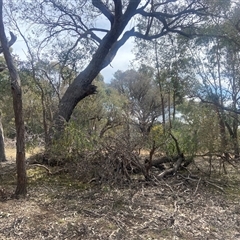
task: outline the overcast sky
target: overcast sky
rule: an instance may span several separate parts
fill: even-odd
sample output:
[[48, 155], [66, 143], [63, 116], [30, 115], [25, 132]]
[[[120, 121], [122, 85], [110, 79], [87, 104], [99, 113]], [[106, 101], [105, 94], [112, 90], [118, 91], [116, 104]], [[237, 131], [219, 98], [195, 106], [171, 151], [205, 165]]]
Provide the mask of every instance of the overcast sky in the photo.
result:
[[114, 73], [118, 70], [126, 70], [129, 68], [131, 68], [131, 62], [134, 58], [134, 56], [132, 52], [133, 44], [133, 39], [129, 39], [119, 50], [117, 54], [111, 64], [112, 65], [110, 65], [101, 71], [101, 72], [104, 77], [104, 81], [109, 83], [112, 78]]
[[[101, 72], [104, 77], [104, 81], [106, 82], [110, 82], [113, 77], [113, 74], [118, 70], [126, 70], [132, 66], [130, 66], [132, 59], [133, 61], [134, 56], [132, 52], [133, 44], [133, 38], [130, 38], [119, 50], [117, 54], [111, 64], [107, 67], [101, 71]], [[13, 50], [13, 53], [18, 55], [22, 60], [26, 59], [26, 47], [24, 42], [20, 36], [18, 36], [18, 38], [14, 45], [12, 46]]]

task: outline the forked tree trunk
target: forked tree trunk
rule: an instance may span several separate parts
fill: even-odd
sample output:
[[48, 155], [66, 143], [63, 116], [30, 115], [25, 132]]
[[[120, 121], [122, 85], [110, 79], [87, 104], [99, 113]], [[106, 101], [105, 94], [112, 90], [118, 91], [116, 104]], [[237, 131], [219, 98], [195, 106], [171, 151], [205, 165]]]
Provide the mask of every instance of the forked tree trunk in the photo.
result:
[[139, 0], [130, 1], [125, 12], [116, 14], [113, 21], [112, 26], [109, 32], [103, 37], [97, 50], [93, 56], [89, 64], [74, 80], [70, 85], [64, 94], [61, 100], [60, 100], [58, 112], [54, 119], [55, 119], [54, 124], [50, 132], [50, 138], [58, 139], [64, 129], [64, 123], [68, 122], [76, 105], [84, 98], [96, 92], [96, 87], [92, 83], [102, 69], [109, 65], [116, 54], [119, 48], [127, 41], [134, 31], [134, 29], [127, 31], [122, 35], [123, 32], [128, 23], [133, 16], [137, 8], [141, 1]]
[[5, 149], [4, 140], [4, 136], [2, 124], [1, 119], [1, 111], [0, 113], [0, 162], [2, 162], [6, 161]]
[[17, 71], [16, 67], [15, 67], [13, 59], [9, 50], [10, 44], [16, 41], [16, 37], [10, 31], [11, 39], [8, 43], [5, 33], [3, 21], [3, 16], [2, 12], [3, 4], [3, 0], [0, 0], [0, 38], [1, 44], [0, 53], [3, 52], [6, 63], [9, 71], [11, 83], [11, 87], [13, 99], [13, 105], [15, 118], [16, 136], [16, 154], [17, 176], [17, 187], [15, 193], [16, 198], [20, 195], [25, 196], [27, 192], [27, 179], [26, 174], [25, 153], [25, 130], [23, 116], [22, 98], [22, 94], [20, 82], [20, 78]]

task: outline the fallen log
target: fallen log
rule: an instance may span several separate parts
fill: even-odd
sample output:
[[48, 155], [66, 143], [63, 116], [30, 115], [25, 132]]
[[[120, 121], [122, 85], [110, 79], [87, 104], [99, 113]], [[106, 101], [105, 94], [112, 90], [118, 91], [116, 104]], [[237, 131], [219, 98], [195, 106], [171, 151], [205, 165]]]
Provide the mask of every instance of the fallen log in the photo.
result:
[[156, 177], [159, 179], [161, 179], [167, 175], [173, 174], [171, 175], [175, 174], [180, 167], [185, 158], [184, 157], [182, 153], [178, 158], [178, 159], [174, 164], [173, 162], [173, 167], [172, 167], [168, 169], [167, 169], [161, 173]]
[[[170, 163], [174, 162], [174, 158], [167, 156], [163, 156], [165, 157], [162, 157], [158, 159], [152, 160], [152, 164], [151, 165], [155, 167], [160, 169], [161, 170], [165, 169], [163, 164], [166, 163]], [[145, 161], [146, 163], [146, 160]]]

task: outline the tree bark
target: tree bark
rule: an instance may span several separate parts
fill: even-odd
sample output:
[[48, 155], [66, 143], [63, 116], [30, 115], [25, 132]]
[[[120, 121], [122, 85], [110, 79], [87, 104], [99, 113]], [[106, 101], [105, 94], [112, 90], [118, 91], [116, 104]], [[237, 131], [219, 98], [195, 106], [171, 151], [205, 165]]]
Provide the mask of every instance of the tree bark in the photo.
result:
[[2, 162], [6, 161], [5, 149], [4, 140], [4, 135], [1, 119], [1, 112], [0, 115], [0, 162]]
[[127, 25], [129, 21], [133, 16], [137, 8], [140, 3], [140, 0], [131, 0], [124, 14], [116, 14], [111, 21], [112, 21], [112, 25], [110, 30], [101, 41], [97, 51], [93, 56], [88, 66], [75, 78], [73, 82], [68, 88], [60, 101], [57, 115], [55, 117], [54, 126], [50, 133], [51, 137], [58, 138], [61, 134], [64, 129], [64, 123], [69, 121], [72, 113], [77, 103], [86, 97], [96, 92], [96, 86], [92, 85], [92, 82], [103, 68], [110, 64], [115, 55], [120, 47], [125, 43], [132, 34], [132, 30], [128, 31], [124, 33], [120, 40], [118, 40]]
[[[11, 87], [13, 99], [13, 106], [15, 118], [16, 136], [16, 154], [17, 176], [17, 187], [15, 191], [15, 196], [17, 197], [20, 195], [25, 196], [27, 192], [27, 179], [26, 175], [25, 152], [25, 130], [23, 116], [22, 98], [22, 94], [20, 78], [14, 63], [13, 59], [9, 50], [9, 47], [11, 40], [8, 43], [6, 36], [4, 28], [3, 19], [3, 14], [2, 10], [3, 6], [3, 0], [0, 0], [0, 33], [1, 49], [4, 55], [5, 60], [9, 71], [11, 83]], [[12, 39], [16, 39], [13, 33], [10, 33]]]

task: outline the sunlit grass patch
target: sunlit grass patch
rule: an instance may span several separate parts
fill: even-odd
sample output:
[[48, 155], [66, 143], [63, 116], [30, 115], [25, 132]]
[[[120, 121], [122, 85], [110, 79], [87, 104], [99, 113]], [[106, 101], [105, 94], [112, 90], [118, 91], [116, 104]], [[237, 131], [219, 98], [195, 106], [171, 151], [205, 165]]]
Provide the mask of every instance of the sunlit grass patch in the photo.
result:
[[[16, 156], [16, 148], [14, 147], [6, 147], [5, 150], [5, 152], [7, 160], [15, 160]], [[40, 147], [37, 147], [28, 151], [26, 151], [26, 158], [27, 158], [33, 155], [42, 151], [44, 149]]]

